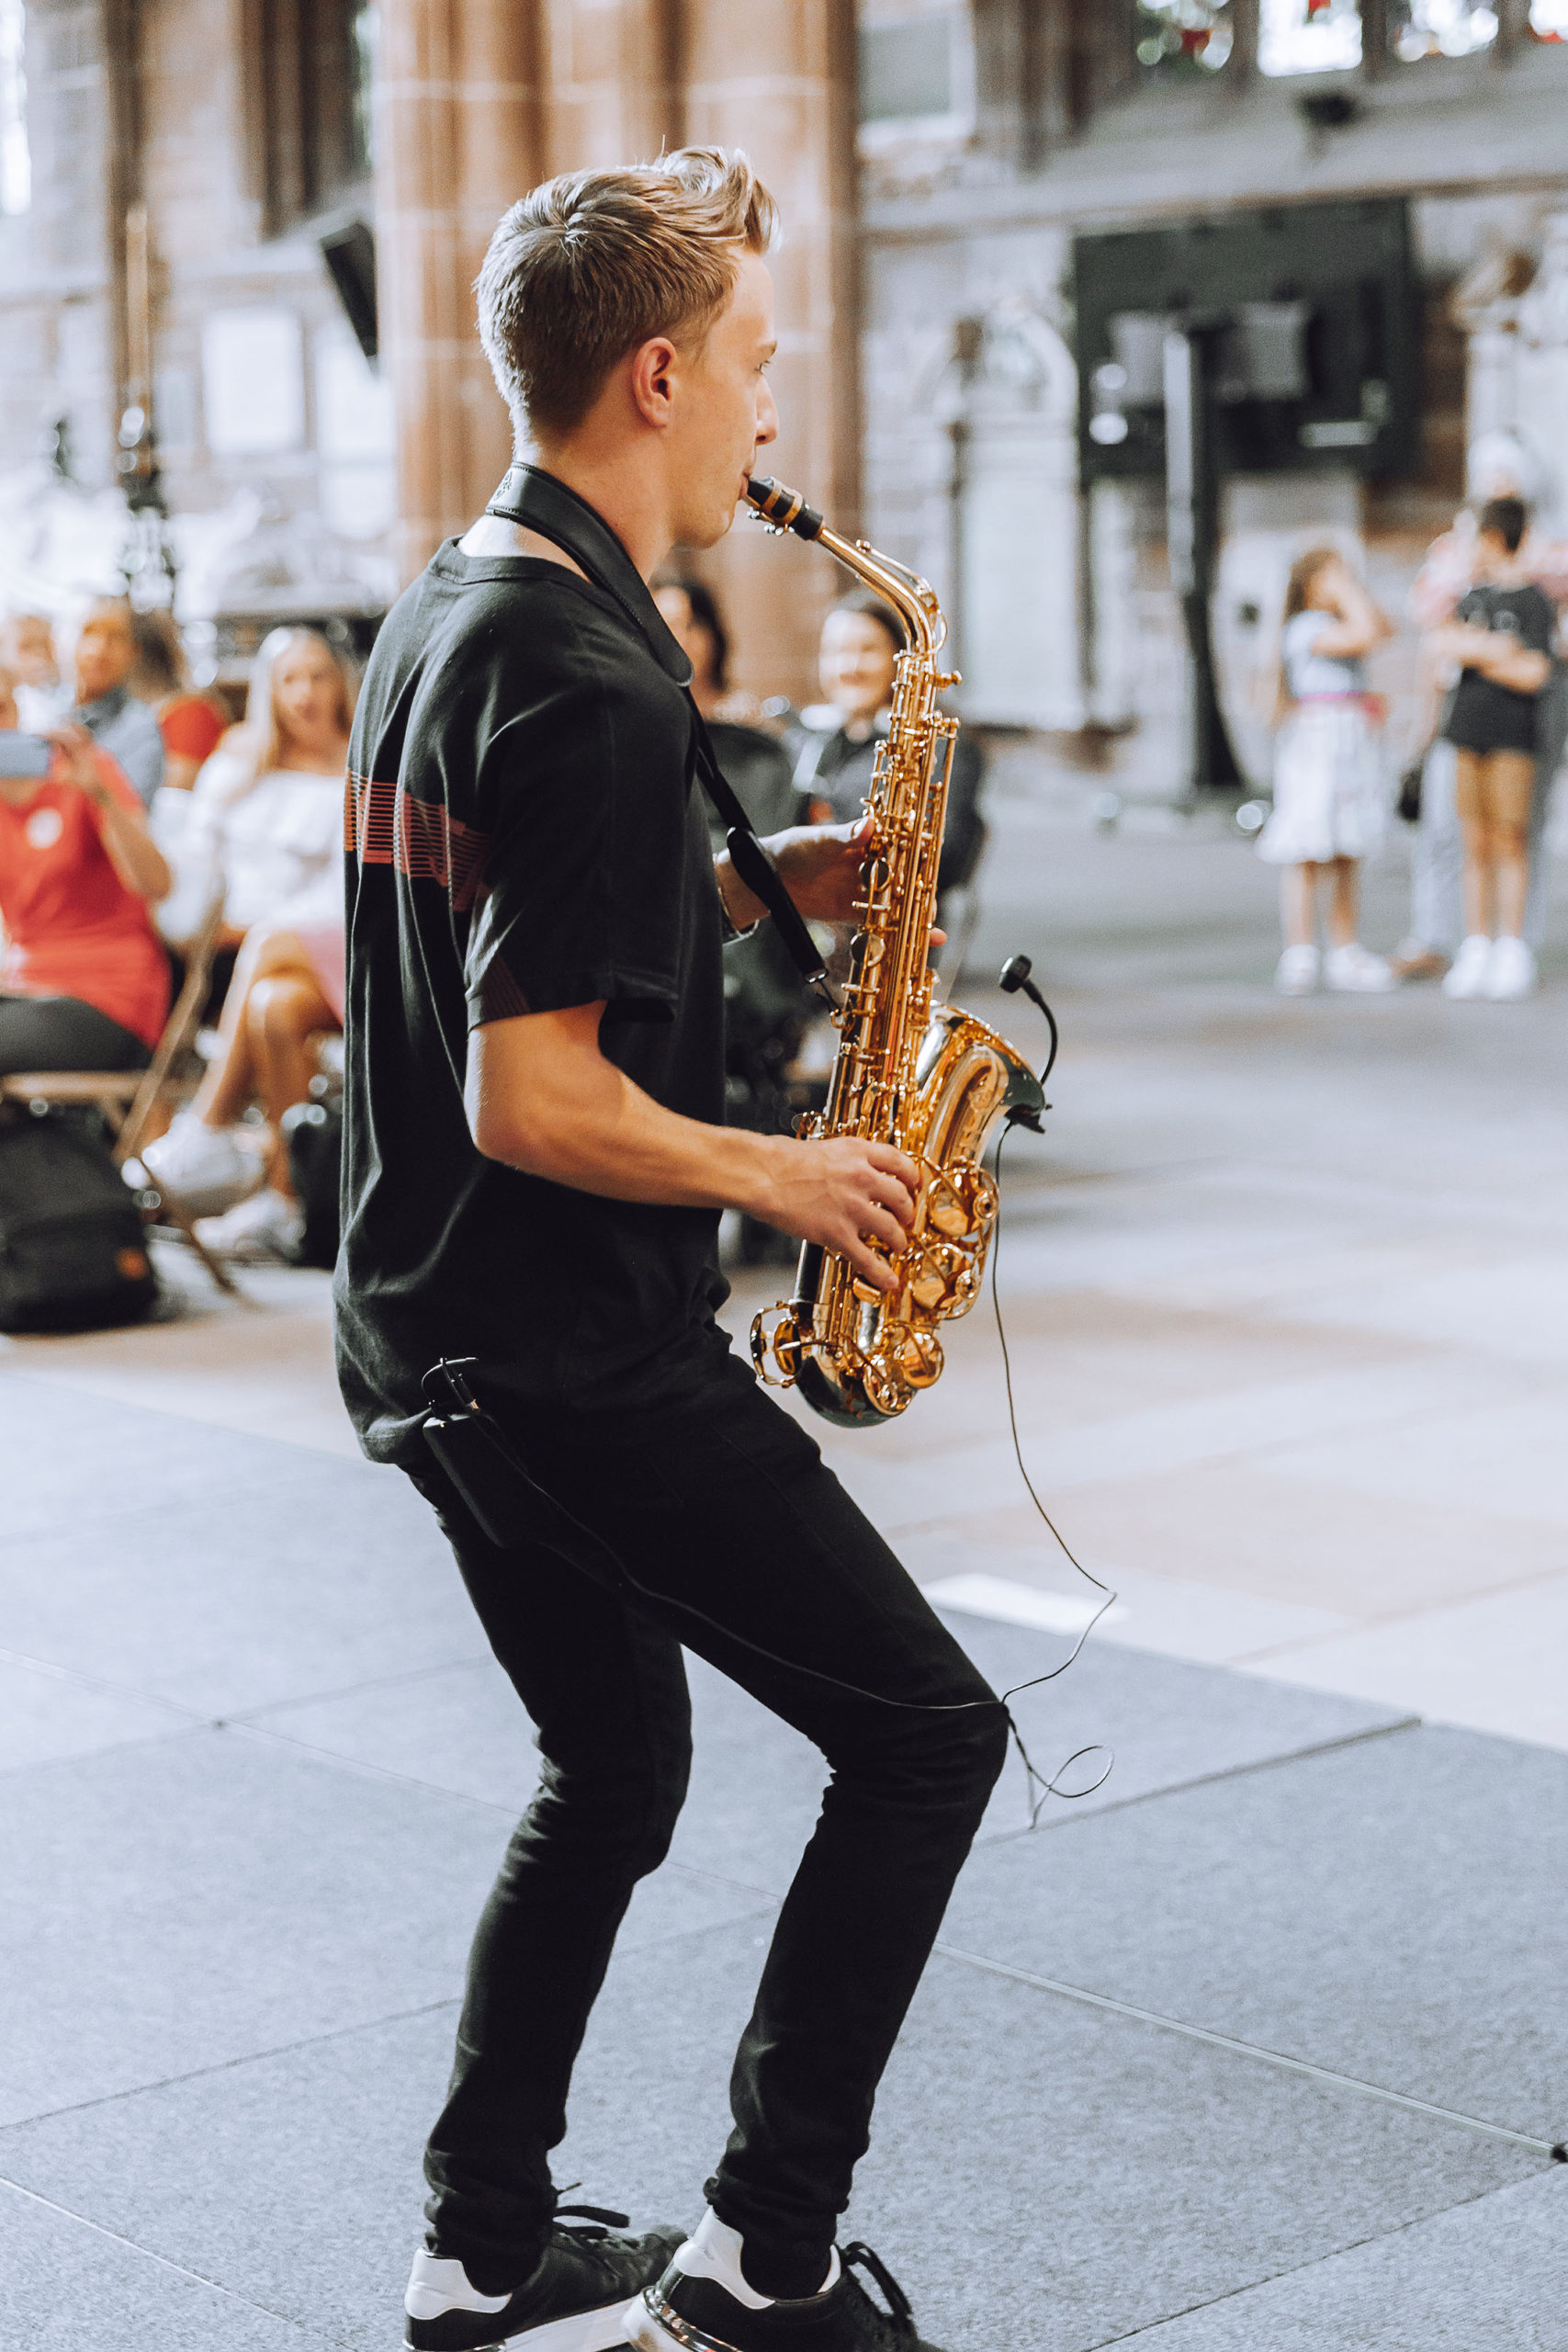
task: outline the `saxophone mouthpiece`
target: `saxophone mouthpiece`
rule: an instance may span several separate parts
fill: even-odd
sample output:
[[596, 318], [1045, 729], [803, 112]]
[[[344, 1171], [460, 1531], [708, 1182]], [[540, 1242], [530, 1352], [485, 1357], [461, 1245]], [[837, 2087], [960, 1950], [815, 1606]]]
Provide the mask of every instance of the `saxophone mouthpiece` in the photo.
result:
[[752, 477], [748, 480], [746, 496], [752, 508], [774, 531], [788, 530], [808, 541], [817, 538], [824, 526], [824, 515], [807, 506], [801, 493], [767, 477]]

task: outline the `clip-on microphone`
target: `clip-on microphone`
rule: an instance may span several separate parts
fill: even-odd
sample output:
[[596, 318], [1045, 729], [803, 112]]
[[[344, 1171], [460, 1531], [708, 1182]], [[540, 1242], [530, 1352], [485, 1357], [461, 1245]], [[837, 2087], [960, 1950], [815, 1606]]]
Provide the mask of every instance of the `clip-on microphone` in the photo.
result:
[[[1024, 992], [1042, 1012], [1046, 1022], [1050, 1036], [1050, 1052], [1041, 1077], [1042, 1088], [1048, 1081], [1059, 1048], [1059, 1033], [1055, 1017], [1038, 986], [1032, 978], [1032, 960], [1027, 955], [1018, 954], [1010, 958], [999, 975], [998, 985], [1007, 993]], [[1032, 1114], [1014, 1113], [1012, 1123], [1030, 1125], [1037, 1132], [1041, 1132], [1037, 1119]]]

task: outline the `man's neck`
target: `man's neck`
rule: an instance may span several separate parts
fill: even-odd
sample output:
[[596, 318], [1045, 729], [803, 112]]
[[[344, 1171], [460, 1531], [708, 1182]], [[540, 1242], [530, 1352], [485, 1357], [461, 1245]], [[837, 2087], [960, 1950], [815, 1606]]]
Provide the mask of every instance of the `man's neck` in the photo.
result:
[[649, 467], [647, 447], [641, 445], [598, 449], [586, 441], [570, 440], [561, 443], [543, 443], [530, 459], [581, 497], [618, 537], [644, 581], [649, 580], [666, 559], [675, 537], [663, 483]]

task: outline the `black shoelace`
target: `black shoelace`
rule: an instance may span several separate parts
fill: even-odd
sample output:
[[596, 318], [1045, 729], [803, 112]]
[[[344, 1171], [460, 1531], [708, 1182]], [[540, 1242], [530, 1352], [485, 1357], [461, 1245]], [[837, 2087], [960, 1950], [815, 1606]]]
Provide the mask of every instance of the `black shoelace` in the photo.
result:
[[[570, 2242], [581, 2243], [603, 2240], [613, 2231], [627, 2229], [630, 2218], [624, 2213], [588, 2205], [557, 2204], [551, 2225]], [[564, 2226], [570, 2221], [581, 2222], [588, 2226], [568, 2228]]]
[[[875, 2280], [887, 2307], [886, 2312], [879, 2311], [867, 2296], [865, 2300], [879, 2320], [886, 2324], [895, 2338], [914, 2336], [912, 2306], [902, 2288], [874, 2251], [863, 2242], [856, 2241], [840, 2249], [840, 2267], [845, 2274], [857, 2267], [864, 2270]], [[863, 2295], [857, 2279], [855, 2287]]]

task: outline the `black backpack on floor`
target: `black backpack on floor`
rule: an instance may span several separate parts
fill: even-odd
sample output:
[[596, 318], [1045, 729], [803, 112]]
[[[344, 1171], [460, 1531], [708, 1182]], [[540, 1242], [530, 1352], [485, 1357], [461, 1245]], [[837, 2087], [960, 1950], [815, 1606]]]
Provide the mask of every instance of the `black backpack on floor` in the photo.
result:
[[104, 1328], [141, 1320], [157, 1298], [157, 1283], [147, 1254], [142, 1221], [135, 1201], [110, 1155], [102, 1121], [96, 1111], [39, 1103], [0, 1106], [0, 1332], [62, 1332]]
[[303, 1231], [294, 1257], [299, 1263], [332, 1271], [339, 1250], [340, 1226], [339, 1190], [343, 1117], [340, 1100], [326, 1103], [312, 1101], [292, 1106], [282, 1114], [281, 1128], [287, 1141], [291, 1173], [303, 1220]]

